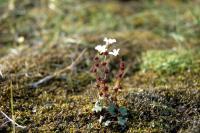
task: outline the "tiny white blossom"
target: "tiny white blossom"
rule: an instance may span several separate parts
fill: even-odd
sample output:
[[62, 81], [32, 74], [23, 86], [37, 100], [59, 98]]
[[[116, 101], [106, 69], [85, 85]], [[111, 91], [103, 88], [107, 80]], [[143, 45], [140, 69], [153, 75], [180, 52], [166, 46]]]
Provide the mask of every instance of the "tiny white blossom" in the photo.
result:
[[98, 119], [99, 123], [102, 123], [102, 121], [104, 117], [102, 116], [100, 116], [99, 121]]
[[98, 112], [102, 111], [103, 107], [101, 105], [99, 101], [98, 100], [95, 104], [94, 109], [93, 107], [92, 111], [97, 112]]
[[22, 36], [21, 36], [17, 38], [17, 42], [19, 43], [23, 43], [25, 40], [26, 39]]
[[119, 50], [121, 49], [112, 49], [114, 50], [108, 53], [111, 55], [117, 56], [119, 54]]
[[96, 50], [101, 53], [103, 53], [107, 51], [107, 45], [98, 45], [95, 47], [95, 51]]
[[3, 79], [3, 75], [1, 69], [0, 71], [0, 75]]
[[112, 122], [108, 120], [107, 120], [104, 125], [106, 126], [110, 126], [108, 125]]
[[108, 38], [105, 37], [103, 41], [106, 42], [106, 45], [112, 44], [116, 42], [116, 39]]

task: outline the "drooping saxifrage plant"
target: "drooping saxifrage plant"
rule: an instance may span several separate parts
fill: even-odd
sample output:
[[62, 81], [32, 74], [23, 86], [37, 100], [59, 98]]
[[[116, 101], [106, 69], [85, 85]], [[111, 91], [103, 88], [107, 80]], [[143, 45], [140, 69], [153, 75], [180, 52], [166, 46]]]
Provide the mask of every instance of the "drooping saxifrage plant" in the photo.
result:
[[[117, 58], [119, 54], [120, 49], [116, 47], [115, 43], [117, 43], [115, 39], [108, 38], [104, 38], [104, 40], [102, 40], [106, 43], [102, 45], [97, 45], [94, 49], [98, 51], [96, 55], [93, 60], [93, 65], [91, 69], [91, 72], [95, 74], [96, 80], [96, 88], [98, 91], [99, 98], [97, 100], [92, 111], [100, 117], [99, 120], [100, 123], [103, 123], [104, 126], [108, 126], [112, 124], [117, 124], [122, 127], [126, 127], [127, 118], [128, 112], [127, 114], [127, 109], [124, 107], [119, 107], [118, 102], [118, 95], [122, 89], [121, 82], [124, 76], [125, 70], [125, 65], [124, 61], [120, 60], [118, 64], [117, 63], [119, 69], [117, 73], [113, 74], [116, 76], [112, 77], [112, 75], [113, 75], [110, 67], [110, 63], [111, 63], [113, 58]], [[113, 86], [109, 85], [109, 79], [111, 79], [115, 77]]]

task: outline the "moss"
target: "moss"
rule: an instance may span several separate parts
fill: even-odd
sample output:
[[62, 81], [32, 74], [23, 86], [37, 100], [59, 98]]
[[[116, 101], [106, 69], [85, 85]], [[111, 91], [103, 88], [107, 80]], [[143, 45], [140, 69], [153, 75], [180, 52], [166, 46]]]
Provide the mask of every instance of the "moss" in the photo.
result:
[[[165, 132], [177, 131], [181, 129], [184, 130], [188, 129], [189, 127], [193, 122], [194, 118], [199, 116], [199, 113], [195, 111], [195, 107], [198, 106], [199, 98], [199, 90], [187, 90], [189, 89], [176, 90], [170, 89], [170, 91], [169, 91], [165, 89], [160, 89], [155, 91], [149, 90], [141, 92], [136, 92], [130, 93], [127, 97], [127, 99], [129, 103], [128, 105], [133, 115], [133, 119], [131, 121], [136, 124], [136, 123], [140, 123], [140, 124], [137, 128], [144, 127], [152, 129], [158, 129]], [[188, 109], [192, 112], [189, 116], [185, 116]], [[192, 91], [196, 91], [195, 95]], [[186, 122], [184, 119], [185, 117], [187, 120]], [[188, 103], [192, 102], [192, 104]]]
[[[142, 57], [142, 62], [141, 67], [142, 71], [145, 71], [152, 70], [156, 72], [173, 74], [174, 73], [180, 72], [184, 71], [189, 70], [195, 71], [195, 69], [198, 69], [198, 64], [196, 59], [198, 58], [199, 54], [194, 59], [194, 53], [196, 53], [196, 51], [194, 50], [176, 49], [178, 50], [150, 50], [143, 54]], [[197, 51], [198, 53], [198, 50]]]

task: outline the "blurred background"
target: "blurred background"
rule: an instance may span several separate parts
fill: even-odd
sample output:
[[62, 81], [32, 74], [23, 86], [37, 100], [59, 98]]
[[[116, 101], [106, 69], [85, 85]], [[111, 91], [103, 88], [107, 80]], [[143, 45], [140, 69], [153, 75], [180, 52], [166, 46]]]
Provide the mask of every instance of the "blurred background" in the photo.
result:
[[[175, 39], [182, 42], [190, 42], [194, 44], [200, 35], [200, 10], [199, 6], [200, 2], [199, 0], [125, 0], [33, 0], [0, 0], [0, 56], [6, 55], [8, 47], [16, 47], [20, 45], [27, 45], [31, 46], [38, 45], [46, 45], [49, 43], [66, 43], [69, 41], [73, 41], [72, 37], [77, 41], [84, 41], [89, 42], [97, 38], [101, 38], [109, 35], [114, 36], [118, 35], [123, 37], [127, 40], [137, 40], [138, 37], [142, 38], [142, 36], [146, 37], [143, 33], [147, 34], [150, 36], [156, 36]], [[134, 35], [140, 33], [142, 34], [135, 38]]]

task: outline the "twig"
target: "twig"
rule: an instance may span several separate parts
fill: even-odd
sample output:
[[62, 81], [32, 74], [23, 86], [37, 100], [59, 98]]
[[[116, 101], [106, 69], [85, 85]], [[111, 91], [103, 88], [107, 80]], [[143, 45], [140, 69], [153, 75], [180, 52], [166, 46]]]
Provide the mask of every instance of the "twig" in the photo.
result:
[[62, 73], [66, 71], [71, 71], [72, 73], [75, 72], [76, 68], [76, 66], [80, 63], [82, 59], [84, 54], [85, 54], [86, 50], [85, 48], [79, 55], [76, 59], [75, 61], [74, 61], [68, 66], [62, 69], [55, 72], [51, 75], [46, 76], [38, 81], [29, 85], [29, 87], [34, 89], [43, 84], [46, 83]]
[[65, 68], [54, 73], [55, 76], [59, 75], [64, 72], [68, 70], [73, 71], [71, 72], [75, 72], [76, 66], [80, 63], [82, 59], [84, 54], [85, 54], [86, 50], [87, 49], [84, 49], [75, 60], [76, 61], [73, 61], [70, 65]]
[[26, 128], [26, 126], [22, 126], [17, 123], [5, 114], [4, 112], [0, 111], [7, 119], [18, 127], [24, 129]]
[[45, 77], [36, 82], [29, 85], [29, 87], [34, 89], [35, 88], [36, 88], [42, 84], [46, 83], [55, 77], [53, 76], [55, 75], [49, 75]]

